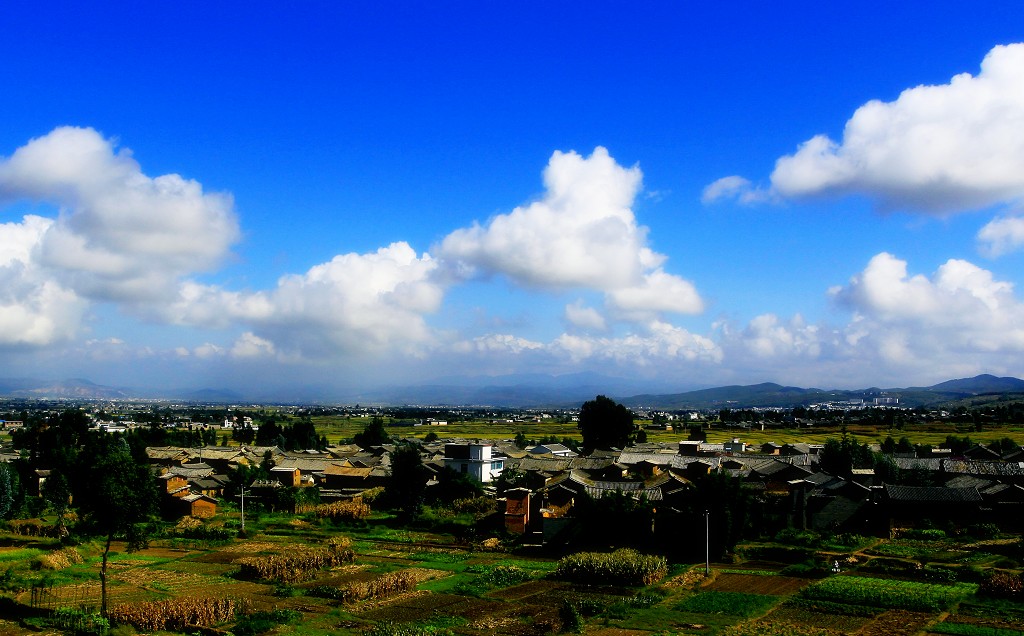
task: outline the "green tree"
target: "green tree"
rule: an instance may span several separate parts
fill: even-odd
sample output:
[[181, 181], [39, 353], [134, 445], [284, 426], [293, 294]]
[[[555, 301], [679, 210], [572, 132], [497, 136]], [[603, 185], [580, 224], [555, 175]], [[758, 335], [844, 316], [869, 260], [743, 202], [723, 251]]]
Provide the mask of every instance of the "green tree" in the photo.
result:
[[525, 449], [529, 444], [529, 442], [523, 431], [520, 431], [515, 434], [514, 443], [518, 449]]
[[635, 441], [638, 427], [634, 424], [635, 415], [624, 406], [603, 395], [598, 395], [595, 399], [584, 403], [580, 410], [577, 427], [582, 433], [584, 448], [588, 450], [613, 448], [611, 447], [624, 448]]
[[157, 493], [155, 481], [148, 465], [132, 456], [127, 442], [120, 437], [97, 433], [89, 439], [81, 454], [76, 478], [73, 483], [74, 503], [80, 518], [79, 529], [104, 540], [100, 572], [101, 590], [101, 613], [105, 616], [107, 612], [107, 573], [111, 546], [115, 538], [124, 537], [129, 552], [144, 548], [148, 542], [148, 523], [156, 511]]
[[19, 492], [19, 481], [18, 474], [14, 467], [7, 463], [0, 463], [0, 519], [9, 518], [11, 514], [15, 511]]
[[69, 507], [72, 495], [70, 483], [61, 470], [53, 470], [43, 484], [41, 494], [57, 516], [56, 525], [58, 537], [63, 537], [66, 531], [65, 526], [65, 514]]
[[392, 507], [398, 510], [400, 517], [406, 520], [414, 518], [422, 511], [429, 471], [423, 464], [422, 458], [417, 447], [410, 445], [401, 445], [390, 453], [390, 475], [385, 490], [386, 499]]
[[380, 416], [374, 416], [369, 423], [365, 426], [363, 431], [354, 435], [353, 439], [354, 443], [362, 448], [366, 449], [375, 446], [380, 446], [392, 441], [385, 428], [383, 420]]

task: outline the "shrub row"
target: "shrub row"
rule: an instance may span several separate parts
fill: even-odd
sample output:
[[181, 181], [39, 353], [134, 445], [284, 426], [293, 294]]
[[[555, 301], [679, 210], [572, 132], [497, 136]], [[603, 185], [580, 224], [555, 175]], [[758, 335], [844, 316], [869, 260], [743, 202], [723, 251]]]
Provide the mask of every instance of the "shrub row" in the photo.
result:
[[632, 549], [620, 549], [610, 553], [581, 552], [564, 557], [559, 561], [554, 573], [556, 578], [583, 583], [598, 583], [636, 586], [652, 584], [664, 577], [668, 570], [667, 560], [662, 556], [642, 554]]
[[321, 569], [354, 562], [355, 554], [351, 547], [351, 541], [343, 537], [334, 537], [318, 548], [301, 545], [284, 546], [282, 554], [243, 557], [234, 561], [241, 566], [241, 577], [269, 581], [292, 582], [306, 579]]
[[152, 631], [164, 630], [171, 631], [182, 631], [190, 627], [205, 627], [232, 619], [242, 606], [237, 600], [229, 598], [183, 597], [174, 599], [117, 605], [108, 611], [110, 620], [119, 624], [129, 624], [139, 630]]

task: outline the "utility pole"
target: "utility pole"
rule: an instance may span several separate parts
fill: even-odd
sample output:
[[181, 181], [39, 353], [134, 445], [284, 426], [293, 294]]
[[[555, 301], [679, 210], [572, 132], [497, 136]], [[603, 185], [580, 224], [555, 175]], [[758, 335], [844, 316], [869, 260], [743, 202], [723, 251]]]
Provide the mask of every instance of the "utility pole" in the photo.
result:
[[244, 505], [244, 486], [242, 486], [241, 491], [241, 533], [244, 537], [245, 531]]
[[[704, 514], [705, 518], [706, 532], [706, 565], [705, 572], [706, 576], [710, 576], [710, 553], [709, 546], [710, 542], [709, 525], [709, 512], [707, 509]], [[243, 527], [244, 529], [244, 522]]]

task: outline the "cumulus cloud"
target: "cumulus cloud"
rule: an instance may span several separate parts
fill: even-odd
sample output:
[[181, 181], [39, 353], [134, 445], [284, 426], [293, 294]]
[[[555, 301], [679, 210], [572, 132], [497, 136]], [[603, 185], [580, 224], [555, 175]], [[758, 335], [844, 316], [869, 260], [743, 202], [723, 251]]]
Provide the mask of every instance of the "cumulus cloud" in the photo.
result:
[[738, 336], [747, 352], [756, 357], [776, 360], [796, 357], [814, 360], [822, 354], [824, 334], [819, 326], [807, 324], [801, 316], [797, 315], [785, 322], [774, 314], [764, 314], [754, 318]]
[[238, 358], [253, 358], [269, 356], [273, 356], [275, 352], [273, 343], [250, 332], [246, 332], [239, 337], [234, 344], [231, 350], [231, 356]]
[[663, 312], [682, 313], [698, 313], [703, 310], [703, 302], [693, 284], [677, 276], [666, 273], [660, 268], [644, 275], [642, 281], [634, 286], [610, 290], [607, 295], [608, 305], [621, 314], [635, 319]]
[[760, 203], [772, 200], [774, 195], [771, 191], [756, 187], [750, 180], [738, 175], [733, 175], [718, 179], [704, 188], [701, 199], [702, 203], [709, 204], [725, 199], [734, 199], [743, 204], [749, 204]]
[[578, 362], [588, 360], [609, 360], [631, 367], [640, 367], [667, 362], [704, 362], [717, 363], [722, 361], [722, 351], [716, 343], [708, 338], [662, 321], [655, 320], [632, 333], [618, 337], [598, 337], [564, 334], [557, 338], [551, 345], [552, 351]]
[[605, 318], [596, 309], [586, 306], [582, 300], [579, 300], [566, 306], [564, 312], [565, 320], [570, 324], [578, 328], [591, 331], [603, 331], [608, 327]]
[[647, 228], [639, 225], [631, 208], [641, 186], [642, 174], [638, 167], [626, 168], [618, 165], [605, 148], [598, 147], [588, 158], [573, 152], [554, 152], [544, 173], [545, 195], [539, 200], [493, 218], [486, 224], [456, 230], [443, 239], [436, 253], [451, 269], [464, 275], [481, 274], [502, 274], [521, 286], [554, 289], [586, 288], [609, 294], [611, 305], [627, 309], [651, 294], [669, 295], [681, 293], [682, 297], [663, 302], [655, 311], [697, 313], [703, 308], [693, 284], [659, 269], [667, 258], [647, 246]]
[[1015, 296], [1012, 283], [996, 280], [992, 273], [964, 260], [950, 259], [929, 276], [908, 274], [906, 262], [888, 253], [874, 256], [863, 271], [852, 278], [846, 286], [833, 290], [834, 297], [855, 311], [855, 317], [846, 330], [845, 337], [847, 344], [860, 350], [874, 351], [886, 364], [941, 367], [947, 364], [970, 364], [977, 369], [994, 369], [1010, 367], [1024, 349], [1024, 305]]
[[1024, 217], [1016, 216], [1001, 216], [991, 221], [978, 231], [977, 238], [982, 253], [991, 257], [997, 257], [1016, 250], [1024, 245]]
[[44, 236], [52, 226], [52, 220], [28, 214], [21, 223], [0, 223], [0, 347], [40, 347], [71, 339], [78, 333], [81, 320], [87, 304], [73, 292], [48, 277], [35, 260]]
[[539, 351], [545, 349], [545, 344], [509, 334], [490, 334], [469, 340], [459, 341], [452, 346], [452, 350], [461, 354], [491, 354], [495, 353], [516, 355], [531, 351]]
[[770, 179], [775, 189], [785, 196], [800, 197], [854, 193], [868, 194], [887, 208], [902, 208], [939, 213], [981, 208], [1018, 199], [1024, 194], [1024, 86], [1020, 80], [1024, 72], [1024, 43], [995, 47], [984, 57], [979, 75], [957, 74], [948, 84], [906, 89], [894, 102], [870, 101], [859, 108], [845, 126], [841, 144], [821, 134], [803, 143], [795, 154], [780, 158]]
[[236, 355], [276, 355], [283, 358], [317, 359], [339, 354], [361, 354], [395, 349], [410, 353], [434, 338], [423, 317], [437, 310], [442, 300], [444, 288], [432, 279], [437, 266], [427, 253], [420, 257], [407, 243], [397, 242], [371, 253], [338, 255], [330, 261], [312, 267], [305, 274], [283, 276], [273, 290], [249, 293], [229, 291], [216, 287], [191, 283], [183, 286], [177, 300], [163, 309], [167, 318], [180, 324], [222, 328], [242, 322], [253, 329], [232, 348]]
[[0, 200], [30, 199], [60, 206], [60, 214], [40, 239], [35, 257], [64, 286], [82, 296], [100, 300], [129, 301], [158, 298], [171, 292], [181, 277], [211, 268], [221, 261], [239, 233], [230, 195], [205, 193], [199, 183], [174, 174], [151, 177], [144, 174], [128, 149], [117, 150], [114, 143], [90, 128], [61, 127], [30, 141], [0, 163]]

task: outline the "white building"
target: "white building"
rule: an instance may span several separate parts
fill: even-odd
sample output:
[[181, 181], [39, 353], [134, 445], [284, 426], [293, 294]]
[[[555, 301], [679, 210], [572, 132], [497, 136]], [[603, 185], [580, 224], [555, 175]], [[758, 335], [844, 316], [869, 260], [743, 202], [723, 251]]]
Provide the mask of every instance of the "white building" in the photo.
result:
[[453, 443], [445, 444], [444, 465], [460, 473], [468, 474], [484, 484], [495, 480], [504, 468], [504, 458], [492, 457], [492, 445], [475, 443]]

